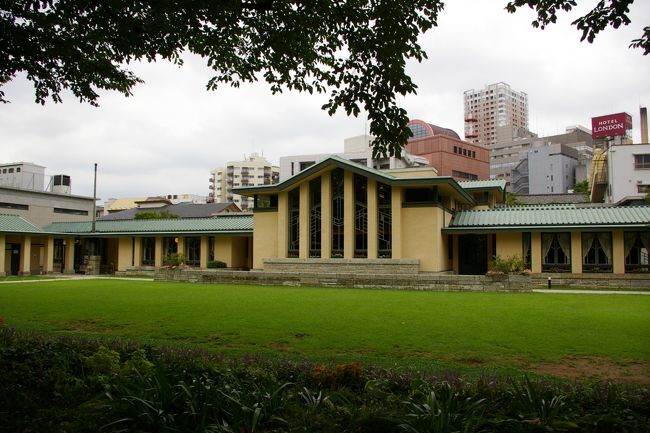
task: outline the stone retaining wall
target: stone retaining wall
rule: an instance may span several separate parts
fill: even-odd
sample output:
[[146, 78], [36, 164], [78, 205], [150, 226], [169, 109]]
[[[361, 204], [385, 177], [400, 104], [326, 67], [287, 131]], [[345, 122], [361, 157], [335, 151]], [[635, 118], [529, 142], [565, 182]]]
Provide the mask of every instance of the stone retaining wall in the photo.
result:
[[368, 275], [385, 274], [392, 275], [396, 274], [405, 275], [417, 275], [419, 271], [419, 260], [415, 259], [336, 259], [314, 258], [301, 259], [297, 258], [281, 258], [277, 259], [264, 259], [264, 272], [283, 272], [300, 273], [323, 274], [363, 274]]
[[470, 291], [474, 292], [491, 291], [503, 291], [518, 292], [531, 290], [530, 277], [516, 275], [491, 277], [487, 276], [475, 276], [429, 273], [420, 273], [415, 275], [385, 274], [323, 273], [319, 274], [311, 273], [254, 271], [239, 271], [219, 269], [200, 270], [192, 269], [160, 269], [155, 272], [154, 280], [212, 283], [223, 283], [321, 287], [362, 288], [420, 290], [439, 291]]
[[541, 274], [531, 274], [532, 285], [548, 287], [548, 278], [551, 277], [551, 287], [558, 286], [588, 288], [610, 288], [633, 289], [646, 289], [650, 290], [650, 273], [644, 273], [619, 274], [603, 273], [589, 273], [585, 274], [559, 273], [545, 273]]

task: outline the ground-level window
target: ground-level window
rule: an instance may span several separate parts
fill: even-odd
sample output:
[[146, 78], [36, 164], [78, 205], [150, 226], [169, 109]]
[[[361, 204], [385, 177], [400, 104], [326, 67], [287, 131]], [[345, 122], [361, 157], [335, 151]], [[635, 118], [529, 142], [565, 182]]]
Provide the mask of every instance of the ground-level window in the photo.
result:
[[612, 272], [612, 236], [610, 232], [603, 232], [601, 233], [582, 233], [582, 242], [583, 272]]
[[522, 232], [522, 256], [524, 260], [524, 264], [527, 269], [532, 269], [532, 261], [531, 238], [531, 232]]
[[288, 192], [288, 234], [289, 238], [288, 253], [288, 257], [298, 257], [300, 244], [299, 233], [300, 202], [300, 192], [298, 187]]
[[208, 261], [214, 261], [215, 253], [215, 237], [211, 235], [208, 239]]
[[155, 263], [155, 238], [146, 237], [142, 239], [141, 251], [142, 255], [141, 259], [142, 265], [153, 266]]
[[543, 272], [571, 272], [571, 244], [570, 233], [542, 233], [542, 255], [543, 259], [542, 268]]
[[163, 240], [163, 258], [165, 258], [171, 254], [177, 253], [177, 243], [176, 238], [172, 237], [164, 237]]
[[377, 232], [378, 240], [378, 258], [391, 258], [392, 254], [391, 238], [392, 234], [392, 220], [391, 197], [392, 191], [391, 187], [392, 186], [377, 182], [377, 189], [378, 221], [378, 228]]
[[314, 179], [309, 183], [310, 209], [309, 231], [310, 233], [309, 245], [310, 251], [309, 253], [310, 257], [321, 257], [321, 178], [319, 177]]
[[190, 266], [200, 266], [200, 261], [201, 239], [198, 237], [188, 237], [185, 242], [186, 246], [186, 258], [185, 263]]
[[335, 258], [339, 257], [342, 258], [344, 253], [344, 171], [340, 168], [336, 168], [331, 173], [332, 205], [332, 225], [331, 229], [332, 233], [331, 257]]
[[367, 195], [367, 178], [356, 174], [354, 176], [354, 189], [355, 211], [355, 245], [354, 256], [358, 258], [368, 258], [368, 218]]
[[625, 263], [625, 273], [646, 272], [650, 272], [650, 263], [649, 259], [650, 245], [650, 232], [624, 232], [624, 239]]

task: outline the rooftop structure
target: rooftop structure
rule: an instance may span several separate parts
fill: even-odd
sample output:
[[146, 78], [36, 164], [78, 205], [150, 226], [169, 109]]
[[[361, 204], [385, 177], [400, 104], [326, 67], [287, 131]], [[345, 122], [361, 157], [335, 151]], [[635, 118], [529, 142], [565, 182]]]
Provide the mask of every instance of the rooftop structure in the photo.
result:
[[279, 179], [279, 167], [273, 165], [262, 156], [256, 153], [254, 153], [240, 161], [231, 161], [227, 163], [225, 167], [217, 168], [211, 172], [210, 183], [209, 187], [210, 191], [208, 199], [209, 202], [234, 202], [241, 210], [245, 211], [252, 208], [252, 201], [233, 192], [233, 188], [249, 186], [265, 185], [277, 183]]
[[413, 135], [408, 141], [405, 148], [409, 153], [426, 159], [428, 165], [435, 168], [440, 176], [450, 176], [458, 180], [489, 179], [489, 150], [484, 146], [461, 140], [457, 133], [450, 129], [441, 127], [421, 120], [414, 119], [407, 123]]

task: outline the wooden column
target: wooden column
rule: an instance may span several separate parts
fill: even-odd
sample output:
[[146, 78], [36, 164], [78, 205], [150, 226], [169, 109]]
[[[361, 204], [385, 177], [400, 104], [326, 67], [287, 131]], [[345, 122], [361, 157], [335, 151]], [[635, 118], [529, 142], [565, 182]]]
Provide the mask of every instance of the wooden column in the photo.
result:
[[203, 269], [207, 269], [208, 263], [209, 244], [207, 236], [201, 236], [200, 241], [200, 268]]
[[161, 237], [156, 237], [155, 240], [154, 264], [154, 266], [158, 268], [159, 267], [163, 266], [163, 238]]
[[74, 274], [75, 248], [75, 238], [65, 238], [64, 241], [65, 245], [64, 246], [64, 268], [63, 273], [68, 274]]
[[49, 274], [53, 272], [54, 264], [54, 238], [51, 236], [47, 236], [44, 243], [43, 266], [43, 274]]
[[0, 276], [5, 276], [6, 274], [5, 264], [6, 256], [5, 247], [6, 249], [6, 240], [5, 235], [1, 234], [0, 235]]
[[571, 271], [578, 274], [583, 272], [582, 263], [582, 237], [580, 232], [571, 232]]
[[136, 267], [140, 267], [141, 266], [142, 258], [142, 238], [140, 237], [134, 237], [133, 250], [133, 261], [132, 265]]
[[542, 268], [541, 243], [541, 232], [531, 232], [531, 273], [542, 273]]
[[19, 275], [31, 275], [31, 236], [26, 235], [23, 236], [21, 241], [20, 262]]
[[624, 237], [624, 231], [613, 231], [612, 234], [612, 258], [613, 274], [625, 274], [625, 260]]

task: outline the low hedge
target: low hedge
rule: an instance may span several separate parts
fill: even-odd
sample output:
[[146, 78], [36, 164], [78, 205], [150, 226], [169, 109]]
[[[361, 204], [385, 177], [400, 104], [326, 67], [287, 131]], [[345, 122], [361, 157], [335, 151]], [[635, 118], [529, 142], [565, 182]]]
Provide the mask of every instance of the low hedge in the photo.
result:
[[93, 340], [70, 337], [58, 338], [0, 327], [0, 432], [116, 432], [120, 431], [193, 432], [448, 432], [650, 432], [650, 394], [646, 388], [605, 383], [567, 382], [545, 379], [482, 377], [468, 379], [453, 373], [435, 375], [413, 370], [380, 369], [355, 363], [332, 365], [248, 356], [236, 359], [225, 359], [218, 354], [185, 348], [155, 347], [125, 342]]

